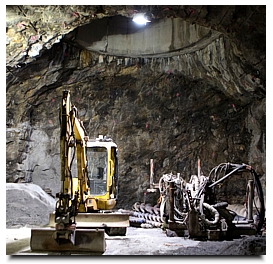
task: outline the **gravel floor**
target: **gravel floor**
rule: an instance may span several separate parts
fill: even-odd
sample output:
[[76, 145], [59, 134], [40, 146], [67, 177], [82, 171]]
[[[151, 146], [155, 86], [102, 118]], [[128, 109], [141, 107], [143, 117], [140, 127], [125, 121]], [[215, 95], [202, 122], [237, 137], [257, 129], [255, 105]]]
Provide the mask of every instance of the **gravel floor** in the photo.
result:
[[[102, 256], [110, 255], [131, 257], [134, 256], [198, 256], [202, 255], [211, 256], [252, 256], [251, 260], [263, 260], [266, 255], [266, 236], [259, 236], [261, 237], [252, 236], [235, 239], [231, 241], [199, 241], [181, 237], [173, 237], [167, 236], [160, 228], [144, 228], [128, 227], [126, 236], [120, 236], [110, 237], [105, 234], [106, 242], [106, 249]], [[31, 252], [30, 245], [31, 227], [38, 227], [43, 226], [44, 222], [48, 221], [49, 213], [53, 211], [54, 207], [54, 199], [48, 195], [40, 188], [32, 184], [7, 184], [6, 189], [6, 197], [7, 201], [6, 212], [6, 253], [8, 260], [15, 261], [14, 256], [47, 255], [53, 254], [45, 252], [44, 254]], [[21, 199], [15, 199], [19, 195]], [[53, 255], [62, 255], [60, 253]]]
[[[264, 236], [259, 237], [253, 236], [248, 236], [230, 241], [199, 241], [181, 237], [168, 237], [162, 230], [157, 228], [147, 229], [142, 228], [128, 227], [127, 230], [126, 236], [120, 236], [110, 237], [106, 234], [106, 249], [103, 255], [129, 256], [136, 255], [154, 255], [173, 255], [171, 256], [180, 255], [195, 256], [199, 255], [224, 256], [239, 255], [243, 256], [248, 255], [257, 256], [266, 255], [266, 237]], [[12, 229], [6, 229], [6, 255], [52, 255], [49, 253], [39, 253], [31, 252], [30, 247], [30, 240], [31, 228], [23, 227], [24, 228]]]

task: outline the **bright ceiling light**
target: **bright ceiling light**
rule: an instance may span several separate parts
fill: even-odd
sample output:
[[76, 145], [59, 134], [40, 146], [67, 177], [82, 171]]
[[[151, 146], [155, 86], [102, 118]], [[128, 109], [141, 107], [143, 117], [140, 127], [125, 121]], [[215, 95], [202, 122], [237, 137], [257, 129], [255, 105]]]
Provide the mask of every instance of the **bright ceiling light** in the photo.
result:
[[147, 19], [145, 16], [145, 14], [141, 13], [142, 14], [138, 14], [134, 15], [133, 20], [135, 23], [142, 25], [146, 25], [147, 22], [152, 22], [148, 20]]

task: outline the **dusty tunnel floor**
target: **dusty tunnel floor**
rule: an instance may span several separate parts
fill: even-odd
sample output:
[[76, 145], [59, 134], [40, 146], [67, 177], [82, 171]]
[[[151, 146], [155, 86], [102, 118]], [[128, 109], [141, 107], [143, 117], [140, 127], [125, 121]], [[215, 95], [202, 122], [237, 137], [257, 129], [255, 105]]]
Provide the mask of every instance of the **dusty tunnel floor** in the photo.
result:
[[[202, 255], [219, 256], [253, 256], [260, 259], [266, 255], [266, 232], [264, 236], [247, 236], [229, 241], [199, 241], [187, 238], [187, 237], [167, 236], [165, 232], [159, 228], [147, 228], [135, 227], [129, 226], [125, 236], [109, 236], [105, 233], [106, 245], [106, 249], [103, 255], [128, 256], [126, 257], [137, 256], [160, 256], [164, 255], [169, 256], [198, 256]], [[15, 256], [46, 255], [53, 255], [52, 253], [46, 252], [44, 254], [31, 252], [30, 245], [31, 228], [45, 226], [44, 222], [47, 222], [48, 216], [54, 209], [53, 205], [54, 199], [45, 193], [40, 187], [33, 184], [6, 184], [6, 195], [7, 202], [6, 211], [6, 254], [8, 259], [14, 261], [19, 259]], [[12, 199], [17, 196], [15, 194], [20, 195], [20, 199]], [[61, 255], [61, 253], [55, 253], [54, 255]], [[43, 208], [43, 213], [39, 209]]]
[[[212, 256], [216, 255], [221, 256], [232, 256], [236, 255], [247, 256], [245, 255], [259, 256], [266, 255], [266, 236], [246, 236], [239, 239], [235, 239], [231, 241], [199, 241], [183, 237], [168, 237], [163, 230], [156, 228], [147, 229], [145, 228], [128, 227], [127, 230], [126, 236], [120, 236], [110, 237], [105, 233], [106, 243], [106, 249], [103, 255], [129, 256], [136, 255], [140, 256], [147, 255], [151, 255], [155, 256], [162, 255], [183, 256], [187, 255], [193, 256], [208, 255]], [[31, 228], [27, 227], [23, 227], [19, 228], [14, 228], [6, 229], [6, 255], [17, 255], [25, 256], [30, 255], [63, 255], [60, 253], [35, 253], [30, 251], [30, 240]], [[11, 258], [15, 258], [12, 256], [8, 257]]]

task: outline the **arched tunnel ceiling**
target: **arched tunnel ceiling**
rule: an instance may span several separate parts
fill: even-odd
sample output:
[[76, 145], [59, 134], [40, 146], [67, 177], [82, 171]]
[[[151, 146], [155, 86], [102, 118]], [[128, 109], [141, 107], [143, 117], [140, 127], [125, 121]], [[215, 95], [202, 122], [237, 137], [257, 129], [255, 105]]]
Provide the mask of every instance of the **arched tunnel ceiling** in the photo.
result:
[[[44, 50], [50, 49], [52, 45], [65, 37], [70, 32], [73, 37], [72, 31], [81, 26], [84, 26], [92, 31], [92, 24], [96, 27], [94, 32], [98, 33], [101, 26], [106, 35], [107, 24], [110, 19], [122, 22], [123, 19], [128, 24], [135, 14], [141, 13], [145, 13], [149, 16], [151, 21], [147, 26], [152, 29], [153, 27], [157, 30], [164, 21], [179, 21], [188, 27], [192, 27], [203, 28], [204, 32], [209, 32], [213, 35], [217, 33], [225, 35], [236, 43], [237, 47], [244, 58], [251, 64], [257, 65], [265, 58], [266, 18], [266, 6], [239, 5], [237, 6], [224, 5], [214, 6], [168, 5], [133, 6], [107, 5], [102, 6], [70, 5], [66, 6], [50, 5], [16, 6], [16, 5], [6, 7], [6, 65], [12, 68], [17, 66], [21, 63], [30, 63], [36, 57], [41, 55]], [[117, 23], [109, 25], [114, 31], [119, 25]], [[112, 49], [112, 53], [119, 55], [119, 50]], [[86, 39], [93, 40], [87, 36], [82, 46], [87, 46]], [[128, 27], [128, 25], [123, 27], [123, 36]], [[171, 30], [165, 31], [162, 27], [162, 32], [169, 33], [175, 31]], [[78, 30], [80, 38], [84, 27]], [[104, 41], [103, 38], [104, 34], [100, 33], [101, 37], [100, 41]], [[132, 56], [138, 56], [137, 52], [133, 52]], [[183, 45], [170, 48], [183, 48]], [[107, 51], [102, 48], [101, 52]], [[144, 51], [140, 49], [140, 54]], [[190, 45], [193, 43], [184, 43]], [[202, 38], [202, 34], [198, 37]], [[79, 41], [83, 40], [75, 38]], [[190, 48], [187, 52], [191, 52]]]
[[151, 23], [144, 25], [139, 25], [133, 22], [131, 18], [126, 18], [122, 16], [114, 16], [116, 17], [104, 18], [100, 20], [93, 21], [89, 24], [80, 27], [70, 33], [64, 38], [68, 41], [72, 41], [77, 44], [82, 48], [93, 51], [109, 55], [129, 57], [144, 57], [148, 58], [157, 57], [170, 57], [170, 56], [186, 54], [203, 48], [221, 36], [219, 32], [185, 21], [180, 18], [165, 19], [155, 20]]
[[[18, 76], [24, 81], [24, 67], [32, 63], [37, 64], [40, 57], [56, 43], [62, 42], [106, 56], [108, 61], [112, 60], [109, 56], [121, 57], [126, 60], [133, 58], [151, 59], [156, 58], [171, 58], [179, 63], [177, 67], [187, 69], [187, 64], [194, 64], [195, 71], [184, 72], [192, 78], [202, 78], [206, 75], [214, 78], [218, 76], [220, 86], [231, 95], [256, 92], [265, 94], [266, 66], [266, 6], [239, 5], [231, 6], [200, 6], [180, 5], [162, 6], [158, 5], [142, 6], [130, 6], [108, 5], [100, 6], [70, 5], [66, 6], [50, 5], [16, 6], [6, 6], [6, 50], [7, 90], [11, 82], [15, 83]], [[145, 13], [150, 21], [146, 26], [138, 27], [132, 22], [134, 14]]]

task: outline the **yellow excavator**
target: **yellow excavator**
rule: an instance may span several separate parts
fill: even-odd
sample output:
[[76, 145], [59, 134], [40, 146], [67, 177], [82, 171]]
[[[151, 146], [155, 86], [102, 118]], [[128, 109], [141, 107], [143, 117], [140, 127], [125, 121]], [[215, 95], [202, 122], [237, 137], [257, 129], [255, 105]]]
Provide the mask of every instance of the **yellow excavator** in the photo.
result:
[[111, 138], [100, 136], [93, 140], [89, 139], [84, 126], [78, 116], [77, 108], [71, 102], [70, 91], [64, 90], [60, 110], [60, 135], [61, 185], [60, 192], [56, 194], [57, 201], [56, 202], [55, 211], [49, 215], [49, 223], [47, 227], [31, 229], [31, 234], [30, 247], [33, 252], [64, 252], [80, 254], [100, 254], [104, 253], [106, 248], [105, 235], [126, 235], [126, 231], [129, 224], [129, 214], [119, 212], [112, 209], [115, 207], [118, 194], [118, 148]]

